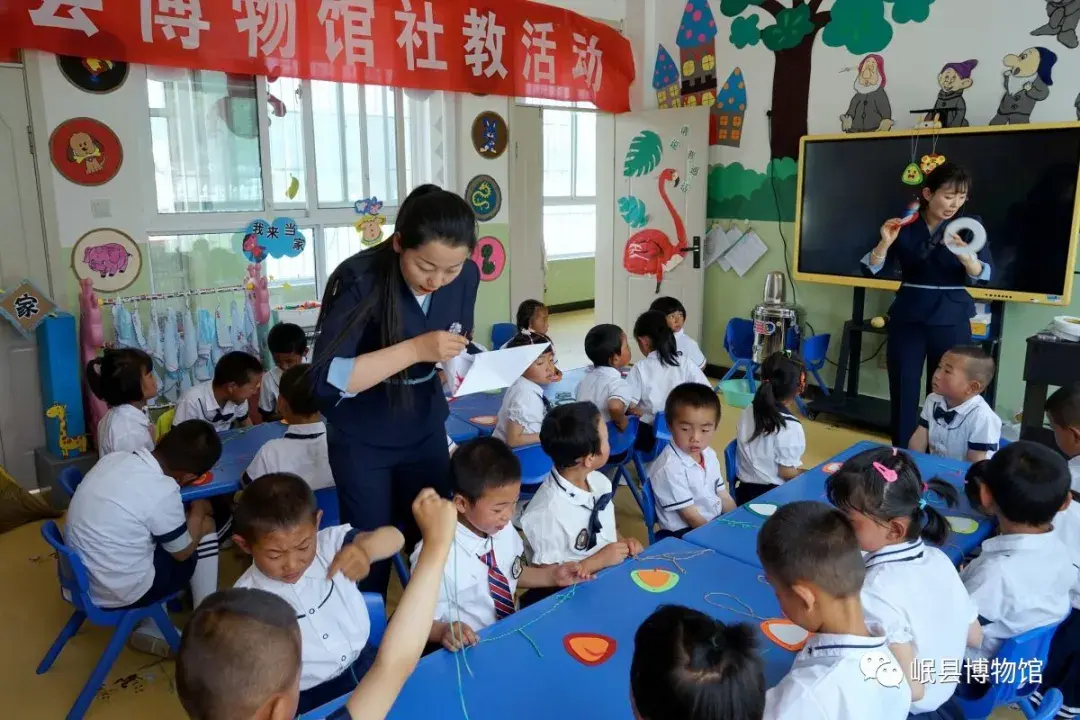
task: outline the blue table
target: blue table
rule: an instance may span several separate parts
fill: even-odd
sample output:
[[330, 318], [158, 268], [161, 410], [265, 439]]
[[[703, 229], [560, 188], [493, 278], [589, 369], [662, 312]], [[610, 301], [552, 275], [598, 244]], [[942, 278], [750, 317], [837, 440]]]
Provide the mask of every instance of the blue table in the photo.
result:
[[[726, 622], [747, 622], [759, 627], [761, 621], [711, 604], [704, 599], [709, 592], [731, 593], [763, 618], [782, 617], [772, 589], [759, 580], [759, 569], [712, 552], [678, 561], [684, 572], [672, 589], [657, 594], [640, 589], [630, 576], [635, 569], [658, 569], [679, 572], [672, 562], [661, 560], [648, 561], [649, 556], [668, 554], [684, 557], [700, 553], [702, 549], [676, 539], [666, 539], [647, 549], [642, 560], [631, 560], [601, 573], [597, 579], [577, 586], [567, 600], [556, 596], [521, 611], [481, 632], [480, 638], [499, 637], [489, 644], [482, 644], [466, 651], [471, 676], [461, 656], [439, 651], [421, 660], [388, 716], [393, 720], [439, 718], [463, 720], [462, 697], [470, 720], [501, 719], [510, 716], [521, 720], [561, 718], [624, 719], [632, 717], [629, 702], [629, 675], [635, 632], [643, 620], [662, 604], [680, 604], [695, 608]], [[603, 663], [591, 667], [582, 664], [564, 649], [563, 638], [570, 633], [596, 633], [615, 639], [615, 653]], [[795, 655], [769, 641], [758, 631], [769, 686], [774, 685], [789, 671]], [[727, 597], [713, 596], [716, 603], [742, 609], [738, 602]], [[524, 630], [536, 645], [542, 658], [526, 638], [514, 631], [529, 625]]]
[[[493, 432], [496, 417], [501, 406], [506, 390], [470, 394], [451, 399], [449, 404], [451, 416], [472, 426], [481, 434], [488, 435]], [[564, 372], [561, 380], [545, 388], [545, 396], [556, 406], [574, 401], [577, 387], [588, 368], [577, 368]]]
[[461, 444], [480, 435], [479, 429], [471, 424], [451, 414], [447, 418], [445, 425], [447, 434], [455, 444]]
[[[929, 503], [947, 515], [975, 520], [979, 525], [972, 534], [951, 533], [943, 549], [956, 565], [991, 535], [994, 529], [993, 521], [973, 510], [963, 492], [963, 482], [968, 463], [917, 453], [911, 453], [925, 481], [937, 477], [957, 487], [960, 498], [958, 505], [949, 509], [938, 495], [930, 494]], [[700, 546], [710, 548], [731, 557], [760, 567], [756, 552], [757, 534], [765, 519], [744, 505], [687, 534], [683, 539]], [[826, 462], [759, 497], [754, 503], [780, 505], [801, 500], [816, 500], [826, 503], [825, 482], [827, 475], [823, 468], [832, 463], [841, 462], [863, 451], [881, 444], [863, 440]]]
[[212, 469], [213, 480], [207, 484], [182, 488], [181, 493], [182, 499], [186, 502], [197, 499], [230, 494], [240, 490], [240, 479], [258, 451], [265, 443], [283, 437], [288, 427], [280, 422], [272, 422], [220, 433], [222, 444], [222, 454], [218, 462]]

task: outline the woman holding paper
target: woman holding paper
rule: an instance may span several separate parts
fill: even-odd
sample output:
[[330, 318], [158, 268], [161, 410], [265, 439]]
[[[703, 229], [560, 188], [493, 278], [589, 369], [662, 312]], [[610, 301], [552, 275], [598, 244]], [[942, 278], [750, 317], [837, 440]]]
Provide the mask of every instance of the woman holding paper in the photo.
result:
[[[408, 508], [419, 491], [428, 486], [449, 497], [449, 451], [444, 426], [449, 409], [436, 371], [436, 364], [455, 358], [466, 349], [471, 332], [480, 272], [469, 259], [477, 241], [476, 217], [462, 198], [430, 184], [416, 188], [400, 206], [393, 235], [385, 242], [350, 257], [337, 268], [328, 281], [316, 330], [313, 381], [327, 425], [329, 458], [338, 493], [342, 520], [365, 532], [390, 523], [402, 528], [410, 547], [420, 538]], [[385, 594], [389, 576], [389, 563], [377, 563], [361, 587]]]

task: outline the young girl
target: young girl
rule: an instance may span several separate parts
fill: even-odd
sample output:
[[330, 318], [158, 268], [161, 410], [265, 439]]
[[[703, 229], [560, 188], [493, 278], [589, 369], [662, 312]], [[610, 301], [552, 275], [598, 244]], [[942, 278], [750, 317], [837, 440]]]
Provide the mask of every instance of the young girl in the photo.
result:
[[687, 357], [678, 352], [675, 337], [662, 312], [651, 310], [642, 314], [636, 321], [633, 331], [640, 352], [647, 357], [634, 365], [628, 378], [628, 383], [632, 396], [638, 399], [638, 413], [641, 418], [635, 447], [647, 453], [655, 448], [655, 415], [663, 411], [668, 395], [673, 388], [684, 383], [697, 383], [709, 386], [708, 380], [700, 368], [691, 363]]
[[[549, 311], [543, 303], [534, 299], [528, 299], [521, 302], [516, 312], [516, 324], [517, 334], [525, 334], [536, 333], [547, 337], [549, 329]], [[511, 347], [509, 339], [500, 349]]]
[[764, 714], [766, 685], [761, 657], [757, 652], [754, 631], [744, 624], [726, 625], [697, 610], [675, 605], [664, 605], [648, 617], [637, 630], [630, 674], [631, 697], [634, 715], [639, 720], [660, 720], [664, 718], [679, 718], [683, 720], [709, 720], [720, 718], [759, 720]]
[[549, 345], [541, 354], [510, 387], [504, 396], [493, 435], [514, 448], [540, 442], [539, 434], [544, 417], [551, 404], [544, 395], [544, 388], [556, 379], [554, 352], [547, 337], [538, 333], [525, 334], [520, 332], [507, 343], [507, 348], [544, 344]]
[[655, 299], [650, 306], [650, 310], [656, 310], [664, 314], [668, 324], [675, 335], [678, 349], [682, 353], [694, 364], [703, 369], [706, 364], [706, 360], [697, 342], [685, 332], [684, 327], [687, 316], [685, 306], [675, 297], [665, 296]]
[[948, 557], [936, 547], [948, 538], [949, 526], [945, 517], [927, 502], [931, 491], [944, 498], [951, 507], [957, 500], [957, 490], [947, 483], [934, 479], [924, 484], [917, 467], [908, 453], [885, 447], [865, 451], [845, 462], [826, 482], [827, 498], [850, 517], [865, 558], [867, 573], [861, 596], [867, 623], [879, 627], [908, 678], [912, 691], [912, 718], [938, 718], [963, 717], [953, 697], [957, 683], [936, 673], [930, 678], [913, 676], [913, 662], [940, 668], [945, 661], [960, 662], [968, 645], [977, 646], [982, 637], [976, 608]]
[[146, 403], [157, 395], [158, 389], [153, 373], [153, 362], [150, 355], [138, 349], [107, 350], [103, 356], [89, 361], [85, 370], [87, 381], [91, 391], [111, 408], [98, 424], [96, 438], [100, 456], [115, 452], [129, 452], [142, 448], [153, 451], [155, 442], [151, 424], [145, 410]]
[[584, 341], [586, 355], [593, 364], [586, 372], [576, 390], [576, 400], [592, 402], [599, 410], [605, 422], [612, 421], [620, 431], [624, 431], [629, 421], [629, 411], [636, 400], [620, 370], [629, 364], [631, 356], [626, 335], [619, 326], [611, 324], [600, 324], [589, 330]]
[[770, 356], [761, 367], [762, 380], [750, 407], [744, 409], [739, 419], [737, 433], [738, 461], [738, 479], [734, 496], [739, 506], [801, 474], [802, 456], [806, 447], [805, 435], [800, 423], [788, 408], [805, 386], [805, 372], [800, 362], [781, 352]]

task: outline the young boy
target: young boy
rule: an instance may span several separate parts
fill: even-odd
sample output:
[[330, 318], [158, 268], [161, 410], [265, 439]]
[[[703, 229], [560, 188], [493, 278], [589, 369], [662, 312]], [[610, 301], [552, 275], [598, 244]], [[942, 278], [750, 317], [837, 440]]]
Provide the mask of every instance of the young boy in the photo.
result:
[[401, 532], [390, 526], [363, 534], [346, 524], [318, 531], [321, 515], [310, 487], [304, 479], [284, 472], [257, 477], [242, 493], [234, 515], [234, 543], [253, 557], [254, 563], [240, 578], [234, 587], [248, 587], [272, 592], [289, 602], [301, 620], [302, 664], [300, 683], [300, 713], [309, 710], [349, 692], [370, 667], [375, 651], [367, 643], [371, 625], [357, 581], [367, 576], [371, 564], [394, 556], [405, 543]]
[[213, 380], [195, 385], [182, 395], [177, 404], [173, 423], [178, 423], [193, 419], [203, 420], [212, 424], [219, 433], [235, 426], [251, 425], [248, 416], [248, 401], [258, 390], [263, 374], [263, 367], [258, 359], [245, 352], [235, 351], [223, 355], [215, 367]]
[[800, 501], [781, 506], [764, 524], [758, 536], [757, 549], [768, 583], [772, 586], [784, 616], [812, 634], [796, 657], [792, 669], [777, 686], [767, 691], [764, 720], [780, 720], [797, 717], [806, 720], [902, 720], [908, 717], [912, 694], [901, 667], [883, 637], [875, 636], [866, 625], [860, 595], [866, 571], [854, 529], [843, 512], [817, 501]]
[[[105, 456], [86, 474], [69, 506], [64, 533], [67, 544], [77, 551], [90, 573], [90, 594], [97, 606], [110, 609], [149, 606], [185, 588], [190, 582], [195, 606], [217, 589], [218, 543], [209, 503], [204, 500], [192, 502], [186, 514], [179, 490], [209, 470], [221, 456], [221, 441], [207, 422], [192, 420], [177, 424], [151, 451], [144, 449]], [[132, 637], [133, 647], [166, 657], [169, 647], [152, 623], [140, 627]]]
[[[597, 408], [591, 403], [576, 402], [553, 408], [544, 419], [540, 434], [542, 450], [553, 460], [554, 469], [530, 502], [521, 518], [522, 529], [531, 554], [531, 564], [541, 567], [579, 561], [581, 575], [590, 576], [641, 552], [643, 547], [635, 538], [622, 539], [617, 536], [611, 482], [599, 470], [606, 464], [609, 454], [607, 428]], [[546, 593], [532, 591], [523, 604], [534, 602]]]
[[909, 443], [909, 449], [963, 461], [975, 462], [991, 457], [999, 446], [1002, 422], [981, 396], [994, 377], [994, 361], [978, 346], [957, 346], [944, 355], [932, 377], [932, 392], [926, 398], [919, 424]]
[[308, 350], [306, 333], [300, 326], [290, 323], [279, 323], [270, 330], [267, 336], [267, 344], [274, 362], [275, 367], [263, 376], [259, 397], [258, 409], [265, 423], [281, 418], [281, 413], [277, 406], [280, 383], [283, 373], [295, 366], [303, 363]]
[[735, 508], [735, 503], [726, 486], [717, 454], [710, 446], [721, 415], [721, 404], [715, 392], [708, 386], [692, 383], [676, 386], [668, 396], [665, 409], [672, 440], [651, 467], [650, 478], [657, 503], [657, 516], [661, 529], [656, 537], [682, 537], [688, 532]]
[[[481, 437], [464, 443], [451, 458], [451, 471], [458, 522], [451, 557], [446, 566], [429, 641], [454, 652], [477, 641], [475, 633], [514, 612], [516, 608], [515, 593], [518, 588], [548, 588], [569, 586], [578, 579], [579, 564], [575, 562], [539, 567], [525, 566], [521, 538], [510, 522], [520, 492], [521, 472], [519, 460], [504, 442], [491, 437]], [[423, 546], [422, 540], [413, 551], [412, 562], [416, 562]]]
[[1057, 389], [1046, 401], [1046, 410], [1058, 446], [1069, 459], [1068, 464], [1071, 477], [1071, 488], [1074, 493], [1080, 493], [1080, 382]]
[[982, 631], [982, 642], [969, 648], [969, 657], [992, 659], [1003, 641], [1032, 629], [1059, 622], [1070, 610], [1070, 591], [1078, 580], [1072, 555], [1052, 529], [1053, 521], [1068, 499], [1070, 478], [1065, 461], [1055, 451], [1035, 443], [1020, 441], [1009, 445], [987, 462], [979, 481], [980, 506], [998, 519], [999, 534], [983, 542], [980, 555], [969, 563], [960, 575], [978, 609]]
[[242, 485], [246, 487], [254, 479], [271, 473], [289, 473], [297, 475], [307, 481], [313, 490], [333, 487], [334, 482], [329, 463], [325, 426], [321, 418], [311, 382], [307, 374], [311, 365], [303, 364], [291, 367], [280, 377], [280, 394], [277, 404], [278, 412], [289, 427], [282, 438], [269, 441], [260, 448], [242, 478]]
[[706, 359], [696, 341], [685, 333], [684, 327], [686, 316], [686, 311], [681, 301], [675, 298], [666, 296], [655, 299], [649, 309], [660, 312], [665, 315], [668, 325], [676, 337], [678, 351], [685, 355], [692, 365], [703, 369], [706, 364]]
[[[211, 596], [193, 615], [184, 631], [176, 667], [177, 694], [191, 720], [291, 720], [297, 714], [302, 668], [302, 634], [294, 606], [279, 596], [260, 590], [234, 588]], [[420, 656], [429, 631], [445, 561], [453, 539], [456, 518], [453, 505], [428, 488], [418, 495], [411, 509], [425, 541], [425, 550], [413, 568], [412, 576], [389, 623], [372, 666], [351, 695], [345, 708], [332, 714], [328, 720], [385, 717]]]
[[618, 325], [602, 324], [591, 328], [584, 339], [585, 352], [593, 366], [587, 370], [576, 391], [576, 399], [580, 402], [592, 402], [599, 410], [605, 422], [611, 420], [620, 431], [625, 431], [629, 421], [629, 411], [636, 399], [620, 370], [630, 363], [631, 356], [625, 332]]

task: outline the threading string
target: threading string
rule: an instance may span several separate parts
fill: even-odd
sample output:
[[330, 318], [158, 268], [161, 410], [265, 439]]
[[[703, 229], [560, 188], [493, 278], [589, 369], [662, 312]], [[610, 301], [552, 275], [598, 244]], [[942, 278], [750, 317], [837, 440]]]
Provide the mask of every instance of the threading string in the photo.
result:
[[669, 562], [673, 564], [680, 574], [686, 574], [685, 569], [680, 565], [680, 561], [684, 562], [701, 556], [713, 552], [711, 549], [702, 549], [694, 552], [678, 554], [674, 553], [657, 554], [646, 556], [639, 555], [633, 559], [642, 562], [649, 562], [654, 561]]
[[[718, 592], [709, 592], [704, 597], [704, 601], [713, 606], [755, 619], [763, 621], [767, 619], [759, 615], [746, 603], [735, 596], [728, 593]], [[713, 596], [717, 596], [729, 598], [743, 607], [744, 611], [719, 603], [712, 599]]]
[[714, 520], [712, 522], [718, 523], [734, 527], [745, 529], [760, 530], [762, 525], [744, 521], [726, 519], [721, 517]]

